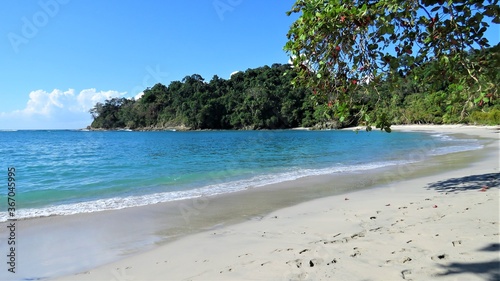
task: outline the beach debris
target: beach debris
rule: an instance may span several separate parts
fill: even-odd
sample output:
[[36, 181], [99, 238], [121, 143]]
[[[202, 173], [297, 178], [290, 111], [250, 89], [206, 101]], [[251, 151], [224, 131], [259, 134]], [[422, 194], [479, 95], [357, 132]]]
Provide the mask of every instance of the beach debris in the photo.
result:
[[347, 201], [350, 199], [346, 197], [344, 200]]
[[408, 262], [412, 260], [410, 257], [407, 257], [403, 259], [402, 263], [404, 263]]
[[377, 219], [375, 218], [377, 217], [373, 216], [369, 218], [372, 220]]
[[440, 260], [445, 259], [449, 256], [445, 254], [440, 254], [442, 255], [439, 255], [431, 257], [432, 260]]
[[314, 265], [313, 260], [310, 260], [309, 263], [310, 267], [314, 267]]
[[305, 249], [299, 252], [299, 254], [301, 254], [305, 252], [310, 251], [309, 249]]
[[326, 264], [328, 265], [337, 263], [337, 261], [338, 260], [334, 259], [328, 263]]
[[433, 208], [438, 208], [438, 206], [437, 205], [433, 205]]
[[478, 191], [483, 192], [487, 191], [489, 187], [487, 186], [482, 186], [482, 188]]
[[461, 245], [462, 243], [462, 241], [460, 240], [456, 240], [458, 241], [452, 241], [452, 244], [455, 248], [457, 245]]
[[387, 204], [384, 206], [390, 206], [392, 204]]

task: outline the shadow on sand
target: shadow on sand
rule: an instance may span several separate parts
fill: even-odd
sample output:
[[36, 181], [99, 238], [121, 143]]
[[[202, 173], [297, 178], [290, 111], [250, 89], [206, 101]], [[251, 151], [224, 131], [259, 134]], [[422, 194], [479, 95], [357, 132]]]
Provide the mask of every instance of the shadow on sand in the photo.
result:
[[[485, 188], [499, 188], [500, 184], [500, 173], [487, 173], [489, 174], [474, 175], [458, 178], [454, 178], [434, 183], [428, 185], [427, 189], [434, 189], [439, 192], [454, 192], [472, 190], [480, 190]], [[485, 280], [500, 280], [500, 261], [497, 259], [483, 262], [467, 263], [453, 263], [446, 265], [441, 265], [446, 272], [438, 275], [442, 276], [469, 273], [484, 276]], [[478, 250], [481, 251], [498, 252], [500, 249], [500, 243], [494, 243]]]
[[[500, 261], [497, 259], [491, 261], [471, 263], [452, 263], [448, 265], [442, 265], [440, 266], [447, 270], [445, 273], [439, 274], [439, 276], [444, 276], [456, 274], [464, 274], [462, 273], [476, 274], [484, 277], [484, 280], [492, 281], [496, 281], [500, 280]], [[500, 243], [494, 243], [484, 248], [478, 251], [498, 251], [500, 248]]]
[[473, 175], [467, 176], [459, 178], [452, 178], [447, 180], [441, 181], [434, 183], [428, 185], [427, 189], [434, 189], [440, 192], [451, 192], [471, 190], [479, 190], [485, 187], [490, 188], [498, 188], [500, 185], [500, 173], [487, 173], [489, 174]]

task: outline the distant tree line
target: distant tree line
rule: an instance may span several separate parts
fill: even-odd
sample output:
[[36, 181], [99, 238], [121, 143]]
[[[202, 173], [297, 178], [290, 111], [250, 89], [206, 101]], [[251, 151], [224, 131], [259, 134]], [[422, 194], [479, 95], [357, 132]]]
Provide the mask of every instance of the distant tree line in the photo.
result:
[[91, 128], [114, 129], [119, 128], [142, 129], [160, 129], [176, 127], [185, 127], [189, 129], [282, 129], [303, 126], [311, 126], [327, 119], [315, 115], [314, 103], [309, 96], [309, 90], [302, 88], [294, 88], [291, 83], [293, 73], [284, 74], [291, 69], [289, 65], [275, 64], [270, 67], [266, 66], [235, 73], [228, 80], [220, 78], [216, 75], [207, 83], [199, 74], [187, 76], [181, 81], [172, 81], [169, 86], [158, 84], [145, 90], [143, 96], [137, 100], [122, 98], [107, 99], [105, 103], [98, 103], [90, 111], [94, 119]]
[[[500, 124], [500, 104], [497, 90], [482, 93], [481, 101], [471, 101], [469, 93], [449, 82], [453, 73], [434, 73], [436, 69], [431, 62], [414, 70], [418, 75], [427, 76], [436, 75], [443, 78], [434, 81], [437, 85], [423, 85], [407, 76], [400, 74], [389, 76], [378, 86], [376, 92], [367, 92], [360, 81], [356, 91], [350, 92], [352, 103], [350, 107], [342, 109], [342, 115], [337, 115], [339, 108], [332, 109], [332, 104], [325, 101], [311, 89], [291, 85], [297, 71], [287, 64], [274, 64], [244, 71], [233, 74], [230, 79], [223, 79], [215, 75], [208, 83], [198, 74], [187, 76], [181, 81], [173, 81], [168, 86], [157, 84], [144, 90], [144, 94], [140, 99], [114, 98], [95, 105], [90, 111], [94, 119], [90, 127], [94, 129], [110, 129], [127, 128], [135, 130], [158, 130], [180, 127], [191, 130], [204, 129], [284, 129], [298, 127], [337, 128], [358, 125], [375, 125], [380, 120], [394, 124], [448, 124], [455, 123]], [[488, 80], [498, 85], [500, 81], [499, 60], [500, 44], [483, 52], [470, 55], [470, 59], [480, 61]]]

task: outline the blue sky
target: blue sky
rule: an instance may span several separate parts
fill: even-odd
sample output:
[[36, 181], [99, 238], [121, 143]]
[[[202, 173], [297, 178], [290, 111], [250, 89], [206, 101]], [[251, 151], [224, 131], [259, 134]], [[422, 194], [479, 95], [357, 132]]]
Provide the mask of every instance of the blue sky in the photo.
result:
[[282, 48], [286, 42], [286, 34], [293, 19], [285, 14], [293, 4], [293, 0], [268, 1], [260, 0], [146, 1], [118, 0], [96, 1], [68, 0], [39, 0], [27, 1], [3, 0], [0, 4], [0, 129], [44, 129], [81, 128], [90, 124], [91, 118], [87, 111], [97, 102], [113, 96], [132, 97], [159, 82], [167, 85], [171, 82], [196, 73], [209, 80], [215, 75], [228, 79], [232, 72], [277, 63], [285, 63], [289, 60]]
[[[227, 79], [232, 72], [277, 63], [286, 63], [289, 59], [283, 50], [288, 29], [295, 18], [286, 16], [285, 12], [293, 6], [294, 0], [269, 1], [265, 0], [207, 0], [191, 1], [117, 0], [95, 1], [71, 0], [34, 0], [30, 1], [2, 0], [0, 4], [0, 129], [73, 129], [86, 127], [92, 121], [88, 111], [94, 104], [107, 98], [119, 96], [132, 97], [159, 82], [167, 85], [171, 82], [196, 73], [209, 80], [215, 75]], [[499, 42], [500, 32], [497, 24], [488, 32], [490, 41]]]

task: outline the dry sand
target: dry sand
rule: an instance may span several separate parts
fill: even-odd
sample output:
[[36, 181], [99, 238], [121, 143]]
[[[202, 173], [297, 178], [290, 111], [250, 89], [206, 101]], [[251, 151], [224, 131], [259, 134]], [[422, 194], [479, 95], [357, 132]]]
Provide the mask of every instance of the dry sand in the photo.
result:
[[132, 256], [77, 275], [66, 276], [57, 280], [320, 280], [500, 280], [499, 235], [499, 128], [462, 126], [393, 126], [394, 131], [413, 130], [429, 130], [442, 133], [462, 133], [489, 139], [484, 149], [484, 157], [464, 168], [433, 175], [393, 182], [377, 188], [318, 199], [276, 211], [261, 218], [192, 235], [158, 247], [150, 251]]

